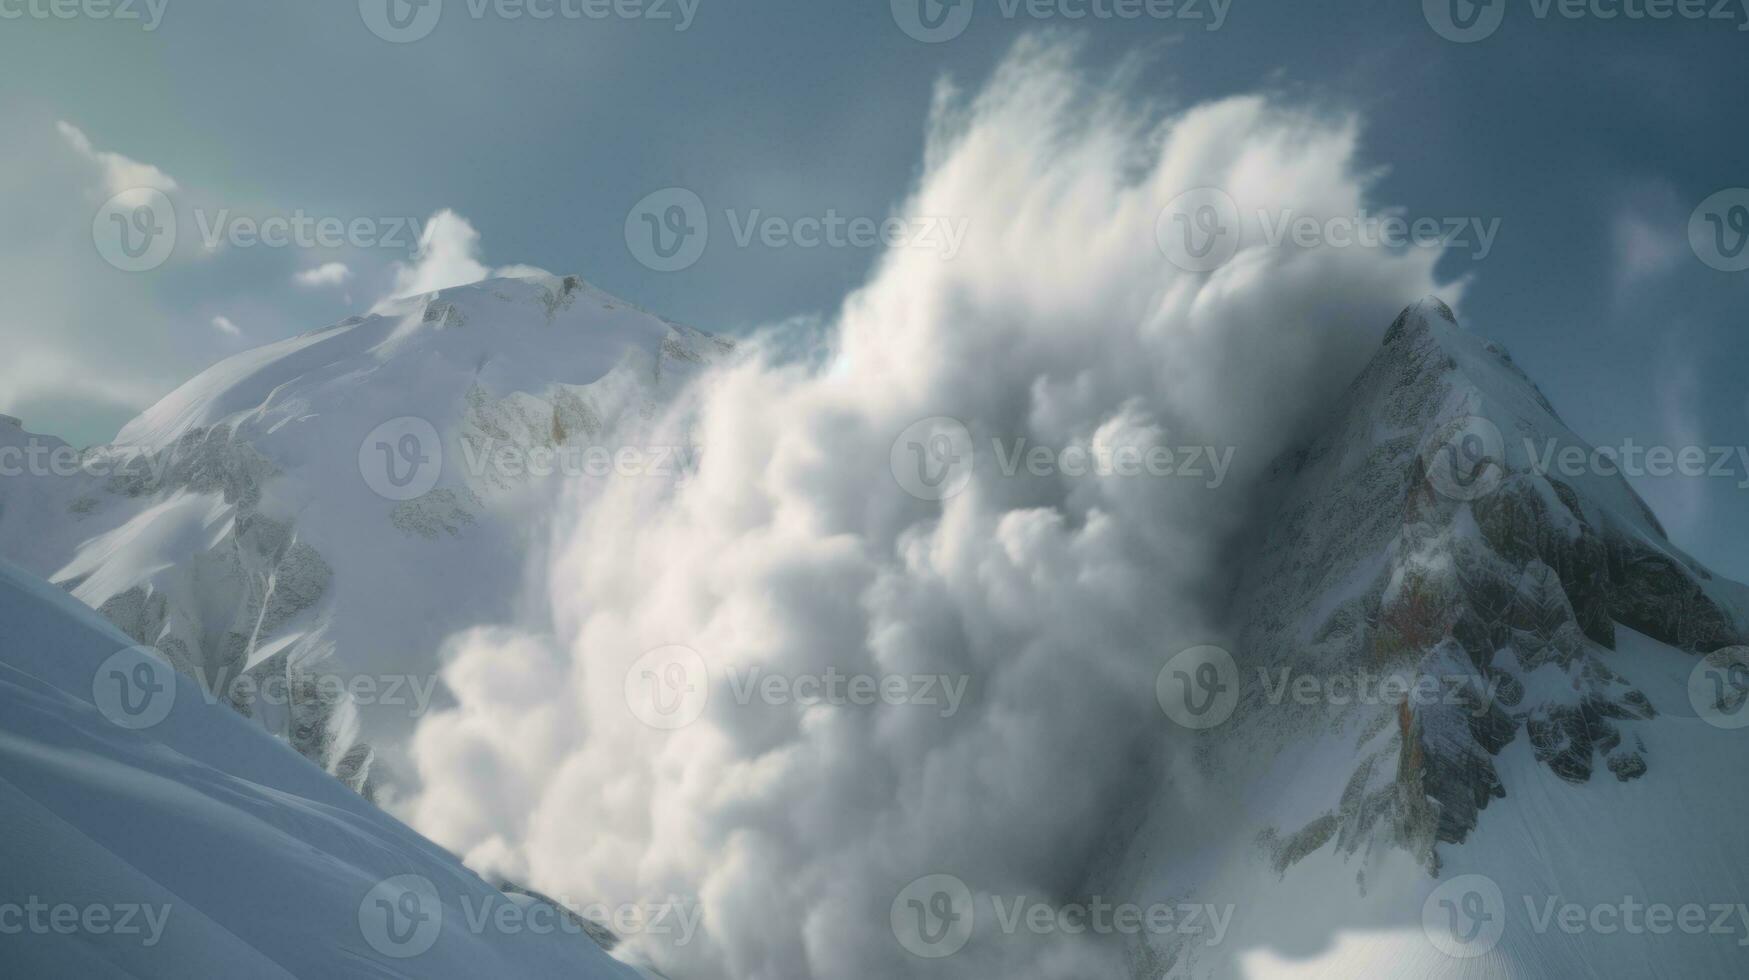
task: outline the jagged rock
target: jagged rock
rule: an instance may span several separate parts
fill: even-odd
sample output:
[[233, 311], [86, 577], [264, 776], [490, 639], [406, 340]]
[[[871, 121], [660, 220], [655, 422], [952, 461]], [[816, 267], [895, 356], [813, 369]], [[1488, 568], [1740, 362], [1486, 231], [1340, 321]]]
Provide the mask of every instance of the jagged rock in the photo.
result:
[[1704, 654], [1744, 642], [1732, 615], [1712, 601], [1701, 588], [1699, 576], [1688, 565], [1622, 531], [1613, 529], [1607, 538], [1609, 567], [1613, 586], [1610, 606], [1612, 615], [1624, 624], [1678, 648]]
[[[1279, 870], [1328, 841], [1347, 854], [1382, 843], [1408, 850], [1434, 870], [1437, 844], [1467, 840], [1489, 802], [1510, 792], [1493, 760], [1523, 731], [1537, 760], [1565, 781], [1585, 782], [1602, 764], [1621, 781], [1639, 777], [1654, 764], [1633, 726], [1655, 716], [1649, 700], [1611, 669], [1619, 623], [1682, 649], [1703, 651], [1742, 642], [1741, 625], [1704, 588], [1710, 576], [1666, 544], [1663, 531], [1635, 493], [1621, 480], [1558, 481], [1537, 470], [1522, 448], [1570, 436], [1546, 399], [1502, 349], [1463, 333], [1445, 304], [1429, 300], [1405, 310], [1387, 332], [1382, 348], [1352, 384], [1323, 434], [1275, 462], [1273, 508], [1236, 596], [1242, 669], [1289, 664], [1305, 672], [1394, 665], [1452, 685], [1449, 699], [1370, 709], [1391, 712], [1392, 741], [1363, 755], [1334, 813], [1264, 842]], [[1242, 699], [1233, 738], [1268, 742], [1339, 724], [1355, 707], [1267, 718], [1263, 707]], [[1430, 462], [1455, 433], [1486, 432], [1492, 426], [1501, 438], [1485, 442], [1484, 479], [1449, 486]], [[1356, 721], [1370, 739], [1380, 718]]]

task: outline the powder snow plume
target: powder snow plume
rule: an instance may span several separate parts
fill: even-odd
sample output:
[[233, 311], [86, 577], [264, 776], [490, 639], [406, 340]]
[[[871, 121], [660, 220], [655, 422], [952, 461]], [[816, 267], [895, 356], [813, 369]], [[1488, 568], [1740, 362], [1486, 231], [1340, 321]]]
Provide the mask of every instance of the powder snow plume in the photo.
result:
[[[1270, 246], [1257, 216], [1375, 214], [1354, 117], [1263, 96], [1236, 97], [1163, 116], [1131, 96], [1135, 66], [1092, 78], [1072, 46], [1036, 39], [1019, 44], [978, 95], [940, 88], [919, 183], [895, 213], [965, 221], [965, 247], [950, 260], [927, 248], [892, 248], [806, 353], [767, 337], [693, 387], [670, 415], [615, 438], [630, 444], [700, 446], [703, 466], [690, 482], [629, 478], [573, 495], [549, 565], [533, 585], [548, 616], [454, 638], [444, 674], [459, 703], [424, 720], [413, 744], [419, 788], [404, 810], [417, 828], [485, 870], [582, 904], [683, 901], [702, 915], [697, 936], [633, 931], [626, 943], [674, 978], [1073, 977], [1121, 974], [1122, 947], [1107, 938], [1001, 930], [987, 899], [1066, 902], [1098, 893], [1092, 875], [1181, 762], [1182, 737], [1155, 703], [1154, 679], [1167, 658], [1192, 645], [1221, 641], [1234, 538], [1250, 519], [1263, 471], [1340, 393], [1401, 307], [1438, 288], [1435, 250]], [[1213, 273], [1181, 271], [1157, 244], [1160, 214], [1183, 191], [1218, 186], [1240, 204], [1244, 248]], [[895, 937], [894, 901], [908, 883], [928, 874], [953, 874], [980, 898], [974, 936], [952, 957], [920, 959]], [[963, 422], [974, 458], [962, 490], [937, 501], [902, 489], [903, 433], [936, 416]], [[1209, 449], [1194, 475], [1138, 475], [1058, 466], [1063, 448]], [[681, 728], [654, 728], [634, 704], [639, 682], [677, 679], [699, 715]], [[801, 680], [862, 675], [897, 685], [873, 703], [795, 703]], [[1050, 465], [1004, 467], [1035, 446], [1049, 450]]]

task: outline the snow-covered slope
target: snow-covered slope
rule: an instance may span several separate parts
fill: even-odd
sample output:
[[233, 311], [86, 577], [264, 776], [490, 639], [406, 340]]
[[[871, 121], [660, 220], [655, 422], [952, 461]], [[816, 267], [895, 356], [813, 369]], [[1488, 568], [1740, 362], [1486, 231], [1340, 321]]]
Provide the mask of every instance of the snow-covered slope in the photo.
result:
[[579, 930], [517, 928], [518, 924], [561, 921], [533, 912], [537, 902], [495, 890], [452, 858], [229, 709], [207, 701], [193, 681], [131, 649], [131, 641], [64, 592], [0, 561], [0, 957], [0, 976], [105, 978], [276, 977], [517, 977], [634, 978], [639, 974], [612, 959]]
[[559, 485], [626, 476], [682, 480], [691, 461], [682, 448], [627, 444], [627, 437], [686, 377], [728, 345], [632, 307], [570, 276], [492, 280], [393, 303], [363, 317], [235, 356], [198, 375], [124, 428], [116, 442], [53, 464], [55, 443], [0, 421], [0, 446], [34, 450], [40, 462], [0, 482], [0, 554], [63, 587], [347, 782], [369, 793], [380, 758], [369, 744], [396, 745], [434, 697], [439, 650], [453, 632], [510, 618], [525, 564], [544, 546], [548, 501]]
[[[1502, 349], [1461, 329], [1444, 303], [1431, 299], [1403, 312], [1318, 439], [1278, 465], [1273, 499], [1233, 604], [1238, 642], [1217, 673], [1237, 689], [1230, 715], [1203, 730], [1171, 733], [1194, 745], [1194, 764], [1174, 775], [1110, 875], [1117, 888], [1149, 902], [1183, 898], [1234, 908], [1234, 926], [1218, 948], [1178, 935], [1138, 945], [1138, 977], [1179, 969], [1197, 976], [1720, 976], [1741, 974], [1749, 955], [1749, 830], [1741, 821], [1749, 790], [1740, 776], [1749, 746], [1730, 725], [1746, 694], [1740, 685], [1706, 701], [1703, 666], [1749, 665], [1742, 587], [1716, 578], [1669, 542], [1654, 516], [1621, 478], [1601, 467], [1557, 472], [1542, 464], [1550, 451], [1585, 446]], [[1646, 905], [1723, 910], [1722, 928], [1646, 930]], [[1572, 904], [1587, 917], [1576, 931], [1545, 914]], [[1638, 902], [1638, 930], [1611, 911]]]

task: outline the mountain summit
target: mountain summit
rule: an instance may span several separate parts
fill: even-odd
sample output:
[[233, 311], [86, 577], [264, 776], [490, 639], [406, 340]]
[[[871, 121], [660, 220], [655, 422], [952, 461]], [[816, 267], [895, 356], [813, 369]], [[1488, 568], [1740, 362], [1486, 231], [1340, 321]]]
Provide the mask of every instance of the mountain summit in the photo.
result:
[[[1741, 690], [1715, 705], [1695, 682], [1708, 668], [1749, 661], [1749, 590], [1717, 577], [1671, 543], [1649, 507], [1574, 433], [1504, 349], [1461, 328], [1447, 304], [1431, 297], [1403, 311], [1318, 436], [1274, 466], [1265, 513], [1232, 606], [1237, 638], [1228, 666], [1239, 695], [1224, 723], [1191, 734], [1205, 790], [1229, 802], [1187, 818], [1166, 789], [1114, 876], [1142, 892], [1239, 903], [1239, 950], [1255, 943], [1249, 968], [1271, 975], [1464, 974], [1467, 955], [1487, 955], [1489, 976], [1715, 976], [1741, 955], [1732, 938], [1594, 936], [1552, 945], [1524, 915], [1543, 896], [1589, 904], [1629, 896], [1741, 895], [1749, 837], [1735, 829], [1746, 792], [1716, 787], [1737, 770], [1742, 748], [1720, 714], [1741, 707]], [[1505, 928], [1488, 945], [1451, 947], [1429, 930], [1439, 887], [1484, 880], [1489, 913]], [[1145, 955], [1220, 976], [1237, 969], [1227, 949], [1151, 948]], [[1699, 836], [1674, 831], [1673, 799]], [[1163, 859], [1161, 839], [1183, 845]], [[1185, 848], [1223, 860], [1186, 859]]]
[[[77, 465], [32, 474], [0, 486], [0, 550], [98, 610], [138, 643], [152, 646], [206, 688], [360, 790], [373, 786], [370, 739], [407, 732], [431, 698], [441, 645], [455, 631], [508, 618], [528, 553], [550, 508], [532, 506], [530, 495], [558, 492], [533, 462], [588, 480], [595, 462], [625, 447], [600, 444], [623, 422], [648, 417], [698, 368], [729, 349], [727, 343], [645, 312], [570, 275], [488, 281], [388, 303], [373, 313], [231, 357], [195, 377], [125, 426], [115, 444], [78, 453]], [[58, 442], [0, 425], [0, 444], [72, 454]], [[676, 474], [684, 455], [651, 451], [650, 470]], [[366, 680], [377, 705], [361, 718], [351, 686]]]

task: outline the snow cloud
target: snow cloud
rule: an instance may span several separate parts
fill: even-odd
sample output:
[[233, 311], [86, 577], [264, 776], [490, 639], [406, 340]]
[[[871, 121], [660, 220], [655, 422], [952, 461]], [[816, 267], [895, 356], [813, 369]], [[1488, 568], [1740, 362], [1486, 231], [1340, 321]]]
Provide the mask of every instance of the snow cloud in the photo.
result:
[[58, 121], [56, 127], [61, 136], [76, 153], [100, 169], [104, 191], [108, 195], [116, 195], [147, 189], [154, 189], [168, 193], [177, 189], [178, 185], [174, 179], [153, 165], [134, 160], [117, 152], [97, 150], [84, 132], [67, 121]]
[[332, 261], [316, 267], [298, 272], [293, 279], [298, 285], [308, 288], [318, 288], [341, 285], [350, 280], [353, 272], [344, 262]]
[[421, 233], [417, 258], [411, 263], [397, 263], [394, 272], [394, 284], [386, 300], [423, 294], [496, 277], [525, 277], [533, 275], [549, 275], [544, 270], [528, 265], [513, 265], [494, 270], [483, 263], [479, 233], [467, 218], [448, 208], [434, 214], [427, 220]]
[[[1257, 212], [1341, 216], [1372, 208], [1354, 120], [1253, 95], [1202, 105], [1161, 120], [1113, 93], [1127, 76], [1087, 78], [1072, 48], [1032, 41], [1017, 48], [980, 95], [941, 87], [919, 186], [896, 213], [950, 216], [968, 223], [960, 255], [895, 248], [844, 305], [816, 351], [796, 357], [794, 336], [768, 337], [697, 385], [670, 414], [620, 438], [703, 447], [700, 473], [681, 489], [630, 479], [573, 500], [540, 583], [548, 614], [514, 629], [481, 630], [453, 639], [446, 676], [459, 704], [424, 720], [413, 745], [419, 787], [403, 808], [416, 827], [479, 867], [579, 901], [686, 900], [703, 910], [701, 934], [683, 946], [649, 934], [628, 943], [673, 977], [1120, 976], [1121, 947], [1097, 935], [1003, 933], [990, 901], [1082, 902], [1105, 887], [1096, 871], [1137, 809], [1155, 799], [1182, 741], [1154, 701], [1155, 674], [1180, 649], [1222, 639], [1228, 549], [1251, 515], [1265, 468], [1343, 389], [1402, 306], [1436, 289], [1433, 250], [1263, 246], [1250, 223]], [[1246, 230], [1235, 256], [1211, 272], [1186, 272], [1160, 247], [1162, 215], [1185, 192], [1209, 186], [1233, 198]], [[974, 932], [954, 956], [920, 960], [896, 936], [902, 889], [926, 875], [953, 875], [978, 899]], [[1230, 457], [1224, 481], [1063, 465], [1072, 447], [1208, 447]], [[433, 222], [427, 258], [400, 283], [409, 292], [479, 274], [473, 230], [453, 215]], [[906, 491], [907, 467], [965, 458], [952, 494]], [[1006, 471], [993, 444], [1048, 450], [1051, 467]], [[953, 711], [923, 696], [929, 678], [964, 685]], [[881, 693], [857, 702], [848, 678], [869, 678]]]

